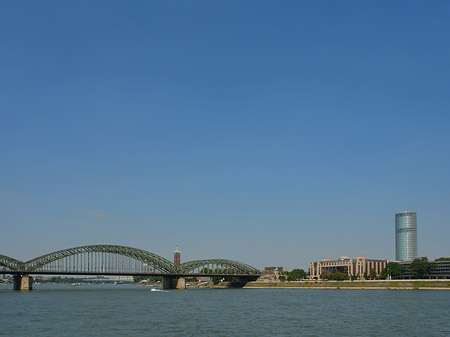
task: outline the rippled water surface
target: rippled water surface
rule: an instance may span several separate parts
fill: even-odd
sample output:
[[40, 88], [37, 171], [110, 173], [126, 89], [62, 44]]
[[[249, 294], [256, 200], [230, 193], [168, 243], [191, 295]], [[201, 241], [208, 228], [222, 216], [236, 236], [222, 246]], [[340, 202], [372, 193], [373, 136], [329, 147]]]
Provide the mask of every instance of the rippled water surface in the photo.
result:
[[0, 286], [1, 313], [0, 318], [0, 335], [11, 336], [247, 336], [450, 336], [450, 291], [418, 290], [323, 290], [297, 289], [197, 289], [162, 291], [156, 292], [144, 287], [121, 285], [84, 285], [80, 287], [57, 285], [42, 285], [29, 292], [15, 292], [8, 286]]

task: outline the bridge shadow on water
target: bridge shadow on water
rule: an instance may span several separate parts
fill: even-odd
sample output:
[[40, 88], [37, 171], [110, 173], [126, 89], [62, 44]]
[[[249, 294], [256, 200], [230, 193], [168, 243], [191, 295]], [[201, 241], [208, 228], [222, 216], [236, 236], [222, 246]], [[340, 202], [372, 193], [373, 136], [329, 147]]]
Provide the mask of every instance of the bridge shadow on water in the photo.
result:
[[242, 288], [249, 282], [245, 281], [231, 281], [226, 288], [232, 288], [237, 289]]

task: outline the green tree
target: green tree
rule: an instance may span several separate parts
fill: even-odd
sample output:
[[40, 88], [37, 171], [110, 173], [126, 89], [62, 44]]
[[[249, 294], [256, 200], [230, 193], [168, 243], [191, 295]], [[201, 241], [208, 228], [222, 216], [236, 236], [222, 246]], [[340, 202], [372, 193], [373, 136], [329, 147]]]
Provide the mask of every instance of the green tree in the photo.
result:
[[360, 277], [360, 275], [358, 274], [352, 274], [351, 277], [352, 282], [353, 281], [359, 279]]
[[396, 278], [402, 276], [404, 273], [404, 267], [398, 263], [394, 262], [389, 262], [386, 267], [386, 274], [391, 276], [392, 278]]
[[424, 278], [428, 276], [430, 271], [433, 266], [433, 263], [429, 262], [427, 257], [421, 257], [413, 260], [410, 265], [410, 269], [414, 276], [414, 277], [419, 278]]
[[346, 274], [338, 272], [334, 272], [336, 273], [325, 273], [321, 275], [321, 279], [332, 280], [341, 281], [350, 279], [348, 278], [350, 277]]
[[377, 274], [375, 269], [371, 269], [371, 271], [369, 273], [369, 278], [371, 279], [375, 279], [377, 278]]
[[320, 278], [326, 280], [332, 279], [331, 278], [331, 273], [324, 273], [320, 275]]
[[381, 272], [379, 276], [379, 279], [384, 280], [386, 279], [388, 275], [387, 273], [387, 269], [385, 267]]
[[437, 261], [450, 261], [450, 257], [441, 257], [437, 259], [434, 260]]
[[332, 274], [332, 279], [335, 280], [339, 281], [348, 280], [349, 278], [350, 277], [346, 274], [340, 272], [336, 272]]
[[288, 273], [287, 280], [290, 281], [298, 281], [306, 277], [307, 275], [307, 273], [302, 269], [295, 269]]

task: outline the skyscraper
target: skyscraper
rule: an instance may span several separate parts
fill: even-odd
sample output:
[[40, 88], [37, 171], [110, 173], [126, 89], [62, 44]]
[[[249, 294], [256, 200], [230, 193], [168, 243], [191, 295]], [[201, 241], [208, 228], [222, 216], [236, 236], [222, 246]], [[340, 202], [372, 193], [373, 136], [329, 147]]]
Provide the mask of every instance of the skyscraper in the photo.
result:
[[417, 217], [415, 211], [403, 211], [395, 214], [395, 226], [396, 248], [396, 260], [400, 261], [404, 261], [413, 260], [417, 257]]

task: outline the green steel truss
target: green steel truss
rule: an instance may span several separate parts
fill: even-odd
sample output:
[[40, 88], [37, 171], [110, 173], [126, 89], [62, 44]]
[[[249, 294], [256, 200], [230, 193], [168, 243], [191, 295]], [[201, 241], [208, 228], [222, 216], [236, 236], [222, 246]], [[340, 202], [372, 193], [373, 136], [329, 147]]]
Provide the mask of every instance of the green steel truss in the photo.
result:
[[135, 248], [113, 245], [91, 245], [89, 246], [83, 246], [66, 249], [44, 255], [26, 262], [25, 263], [25, 270], [33, 271], [55, 261], [71, 256], [86, 253], [110, 253], [128, 257], [138, 260], [149, 265], [162, 272], [169, 273], [173, 272], [173, 263], [166, 259], [150, 252]]
[[204, 260], [197, 260], [183, 263], [179, 267], [180, 272], [187, 274], [212, 274], [210, 275], [218, 274], [222, 275], [224, 274], [255, 275], [260, 274], [259, 270], [253, 267], [243, 263], [235, 261], [222, 259], [208, 259]]
[[[219, 274], [224, 275], [259, 275], [260, 271], [255, 268], [240, 262], [222, 259], [209, 259], [192, 261], [184, 263], [180, 265], [175, 265], [170, 261], [162, 257], [147, 251], [130, 247], [114, 245], [90, 245], [66, 249], [50, 253], [25, 262], [20, 261], [0, 254], [0, 271], [10, 271], [15, 272], [20, 271], [34, 273], [41, 271], [46, 266], [61, 260], [70, 258], [78, 255], [98, 253], [112, 254], [116, 256], [122, 256], [133, 259], [144, 263], [163, 274], [173, 274], [188, 275], [190, 274], [215, 275]], [[65, 272], [61, 270], [61, 275]], [[71, 271], [67, 270], [68, 274]]]
[[0, 270], [4, 269], [9, 270], [19, 270], [23, 264], [23, 262], [4, 255], [1, 255], [0, 253], [0, 268], [1, 266]]

